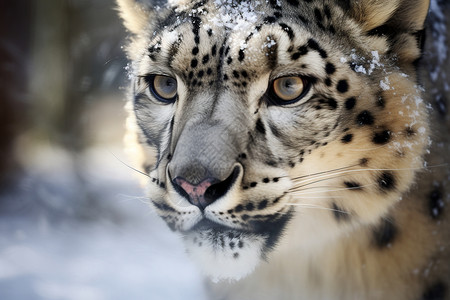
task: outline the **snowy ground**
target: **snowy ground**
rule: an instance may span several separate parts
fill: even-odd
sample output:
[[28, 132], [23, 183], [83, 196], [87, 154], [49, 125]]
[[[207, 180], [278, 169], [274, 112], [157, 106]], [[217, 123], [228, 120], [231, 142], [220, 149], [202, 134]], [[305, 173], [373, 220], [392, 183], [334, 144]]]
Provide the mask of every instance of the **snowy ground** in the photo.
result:
[[114, 156], [121, 151], [102, 148], [88, 152], [74, 162], [68, 154], [55, 149], [38, 150], [33, 157], [39, 162], [20, 180], [19, 184], [6, 193], [0, 194], [0, 299], [5, 300], [39, 299], [84, 300], [123, 299], [169, 299], [205, 299], [201, 276], [185, 255], [181, 242], [149, 208], [133, 173]]

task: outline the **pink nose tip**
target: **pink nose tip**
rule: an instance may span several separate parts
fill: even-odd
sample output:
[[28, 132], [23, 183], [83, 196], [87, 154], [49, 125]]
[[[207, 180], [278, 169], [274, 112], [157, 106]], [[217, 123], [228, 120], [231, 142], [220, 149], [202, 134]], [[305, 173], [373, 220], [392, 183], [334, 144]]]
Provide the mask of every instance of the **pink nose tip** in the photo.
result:
[[203, 209], [214, 201], [213, 199], [206, 199], [205, 196], [206, 190], [212, 185], [218, 181], [217, 179], [208, 177], [199, 183], [195, 185], [187, 181], [184, 178], [178, 177], [173, 180], [189, 197], [189, 202], [194, 205], [202, 209]]

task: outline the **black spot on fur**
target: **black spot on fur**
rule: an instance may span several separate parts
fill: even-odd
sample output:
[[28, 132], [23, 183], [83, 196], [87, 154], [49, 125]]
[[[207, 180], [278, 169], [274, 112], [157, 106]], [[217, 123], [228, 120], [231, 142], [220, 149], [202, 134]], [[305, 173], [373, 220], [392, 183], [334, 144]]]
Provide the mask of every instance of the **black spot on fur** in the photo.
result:
[[252, 203], [248, 203], [245, 207], [246, 210], [249, 211], [253, 211], [254, 209], [254, 204]]
[[340, 80], [337, 85], [336, 87], [339, 92], [342, 93], [346, 93], [348, 90], [349, 86], [347, 80]]
[[369, 160], [368, 158], [363, 158], [359, 160], [359, 165], [365, 167], [367, 167], [367, 164]]
[[358, 190], [362, 189], [361, 185], [359, 183], [352, 181], [344, 181], [345, 186], [350, 189], [354, 190]]
[[323, 28], [323, 25], [321, 24], [323, 21], [323, 17], [321, 11], [317, 8], [315, 8], [314, 11], [315, 18], [318, 25], [322, 25]]
[[393, 221], [385, 219], [383, 219], [378, 227], [374, 228], [373, 233], [374, 242], [377, 247], [381, 249], [385, 248], [392, 244], [398, 234], [398, 230], [396, 226]]
[[332, 85], [332, 81], [328, 76], [325, 80], [325, 84], [329, 87]]
[[324, 12], [325, 16], [329, 19], [331, 19], [331, 11], [328, 5], [325, 5], [324, 10]]
[[237, 213], [238, 213], [244, 210], [244, 209], [243, 205], [239, 204], [239, 205], [235, 207], [234, 211]]
[[287, 0], [287, 1], [290, 5], [298, 7], [297, 6], [299, 5], [299, 1], [297, 0]]
[[349, 110], [353, 109], [356, 103], [356, 98], [352, 97], [351, 97], [347, 99], [345, 103], [345, 107], [348, 111]]
[[213, 47], [211, 49], [211, 55], [214, 56], [216, 55], [217, 51], [217, 45], [213, 45]]
[[328, 28], [328, 29], [330, 32], [331, 33], [334, 35], [336, 32], [336, 30], [333, 25], [330, 25]]
[[308, 42], [308, 47], [313, 50], [317, 51], [321, 57], [325, 59], [326, 58], [328, 57], [327, 53], [323, 50], [315, 40], [311, 39], [309, 39]]
[[262, 119], [258, 119], [256, 123], [256, 125], [255, 129], [259, 132], [264, 135], [266, 132], [265, 126], [264, 125], [261, 120]]
[[372, 142], [376, 144], [385, 144], [389, 142], [391, 136], [391, 132], [388, 130], [383, 130], [383, 131], [375, 133], [373, 137]]
[[294, 33], [294, 32], [291, 27], [284, 23], [279, 23], [279, 26], [287, 33], [290, 40], [293, 40], [295, 36]]
[[327, 74], [331, 75], [335, 73], [336, 69], [334, 65], [335, 64], [329, 63], [327, 63], [325, 67], [325, 70]]
[[269, 2], [272, 8], [277, 10], [281, 10], [281, 5], [280, 7], [277, 0], [269, 0]]
[[278, 19], [274, 16], [269, 16], [264, 19], [264, 23], [272, 24], [276, 22], [277, 20]]
[[445, 298], [447, 294], [447, 287], [443, 282], [439, 281], [432, 285], [427, 288], [423, 294], [421, 300], [445, 300]]
[[192, 54], [195, 55], [197, 55], [199, 52], [199, 48], [198, 47], [194, 47], [192, 50]]
[[338, 105], [336, 100], [332, 98], [328, 98], [326, 102], [330, 108], [330, 109], [334, 110], [336, 109]]
[[429, 212], [433, 219], [437, 219], [441, 215], [445, 205], [445, 203], [443, 199], [441, 190], [437, 187], [429, 194]]
[[338, 206], [336, 205], [338, 204], [334, 203], [332, 205], [332, 211], [336, 221], [340, 222], [341, 221], [345, 221], [349, 220], [350, 216], [350, 214]]
[[390, 172], [383, 172], [379, 177], [377, 181], [379, 186], [380, 187], [382, 191], [386, 191], [391, 190], [395, 188], [396, 183], [394, 175]]
[[201, 19], [198, 17], [192, 17], [193, 30], [192, 30], [195, 36], [194, 39], [195, 43], [198, 44], [200, 43], [200, 39], [199, 32], [201, 23]]
[[415, 135], [416, 133], [415, 131], [412, 127], [408, 126], [405, 130], [405, 132], [407, 137], [411, 137]]
[[234, 242], [230, 242], [229, 245], [230, 249], [233, 250], [235, 246], [235, 243]]
[[209, 55], [205, 55], [204, 57], [203, 55], [202, 62], [204, 64], [208, 63], [209, 59]]
[[257, 209], [258, 208], [260, 210], [261, 210], [267, 207], [268, 203], [268, 200], [262, 200], [258, 205]]
[[357, 119], [357, 124], [362, 125], [360, 126], [367, 125], [372, 125], [374, 122], [374, 118], [372, 114], [369, 111], [365, 110], [358, 114]]
[[303, 24], [308, 25], [309, 23], [309, 22], [306, 18], [301, 15], [298, 15], [298, 17], [302, 23], [305, 23]]
[[379, 95], [376, 104], [377, 102], [377, 106], [383, 108], [385, 107], [385, 102], [384, 98], [380, 95]]
[[350, 0], [335, 0], [336, 4], [340, 6], [344, 11], [349, 11], [351, 8]]
[[238, 53], [238, 59], [241, 63], [245, 58], [244, 49], [240, 49]]
[[175, 212], [175, 209], [174, 209], [166, 204], [164, 203], [158, 203], [153, 201], [152, 203], [153, 203], [156, 208], [162, 211]]
[[351, 142], [353, 138], [353, 134], [348, 134], [341, 138], [342, 143], [349, 143]]
[[191, 62], [191, 64], [190, 64], [192, 68], [195, 68], [198, 64], [198, 63], [197, 59], [192, 59]]

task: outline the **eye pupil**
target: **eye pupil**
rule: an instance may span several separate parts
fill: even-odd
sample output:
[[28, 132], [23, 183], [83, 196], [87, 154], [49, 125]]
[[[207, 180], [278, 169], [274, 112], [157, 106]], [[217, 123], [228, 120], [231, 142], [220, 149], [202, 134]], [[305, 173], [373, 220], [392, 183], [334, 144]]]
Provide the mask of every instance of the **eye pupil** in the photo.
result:
[[158, 75], [151, 76], [150, 89], [153, 95], [160, 101], [168, 103], [174, 102], [176, 100], [177, 92], [177, 82], [174, 78], [166, 76]]

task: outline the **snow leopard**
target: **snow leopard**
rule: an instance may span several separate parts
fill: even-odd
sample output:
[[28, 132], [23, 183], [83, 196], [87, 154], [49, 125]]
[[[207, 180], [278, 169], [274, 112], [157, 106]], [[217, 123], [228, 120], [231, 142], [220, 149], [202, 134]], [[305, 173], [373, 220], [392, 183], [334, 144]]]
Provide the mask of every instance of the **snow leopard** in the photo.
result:
[[450, 4], [444, 1], [412, 0], [173, 0], [157, 5], [134, 0], [117, 0], [119, 13], [130, 36], [126, 49], [130, 81], [127, 97], [128, 111], [126, 145], [129, 155], [144, 174], [149, 203], [166, 223], [183, 241], [189, 256], [205, 274], [211, 299], [306, 299], [310, 300], [361, 299], [450, 299], [450, 245], [449, 150], [448, 79], [446, 73], [449, 69], [447, 20]]

